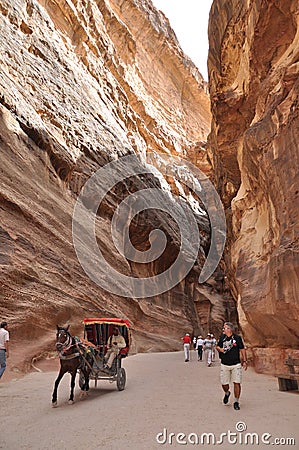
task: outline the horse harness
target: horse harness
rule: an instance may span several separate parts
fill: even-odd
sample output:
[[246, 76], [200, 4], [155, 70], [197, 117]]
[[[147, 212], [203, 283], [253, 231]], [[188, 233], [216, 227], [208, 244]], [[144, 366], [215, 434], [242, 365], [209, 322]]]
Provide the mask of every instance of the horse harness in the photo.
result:
[[[63, 360], [70, 360], [81, 356], [81, 353], [79, 347], [79, 341], [75, 340], [73, 344], [73, 339], [71, 335], [67, 333], [67, 338], [65, 342], [64, 343], [60, 343], [60, 342], [56, 343], [56, 347], [59, 352], [59, 358]], [[78, 350], [78, 351], [74, 353], [72, 353], [68, 354], [66, 353], [74, 347], [76, 346]], [[62, 329], [58, 334], [57, 340], [59, 338], [61, 334], [66, 332]], [[58, 350], [58, 345], [60, 348], [60, 350]]]
[[[85, 363], [91, 370], [92, 368], [85, 355], [84, 356], [84, 351], [80, 346], [84, 347], [84, 345], [82, 341], [77, 337], [72, 337], [68, 332], [67, 334], [67, 338], [65, 342], [63, 343], [58, 343], [62, 348], [59, 352], [59, 358], [62, 360], [71, 360], [77, 358], [81, 358], [80, 366], [78, 368], [82, 367]], [[76, 352], [68, 354], [66, 353], [73, 348], [73, 347], [77, 347], [77, 352]], [[64, 333], [66, 332], [62, 329], [58, 334], [57, 340], [63, 331]]]

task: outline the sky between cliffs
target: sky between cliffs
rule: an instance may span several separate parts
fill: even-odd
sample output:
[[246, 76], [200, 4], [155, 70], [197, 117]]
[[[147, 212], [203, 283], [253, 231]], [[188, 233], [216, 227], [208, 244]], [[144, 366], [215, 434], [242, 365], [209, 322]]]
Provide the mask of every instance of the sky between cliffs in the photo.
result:
[[208, 33], [207, 35], [209, 13], [213, 0], [152, 0], [155, 7], [163, 12], [169, 20], [172, 28], [175, 32], [177, 37], [184, 52], [189, 56], [199, 69], [205, 80], [208, 80], [207, 69], [208, 43]]

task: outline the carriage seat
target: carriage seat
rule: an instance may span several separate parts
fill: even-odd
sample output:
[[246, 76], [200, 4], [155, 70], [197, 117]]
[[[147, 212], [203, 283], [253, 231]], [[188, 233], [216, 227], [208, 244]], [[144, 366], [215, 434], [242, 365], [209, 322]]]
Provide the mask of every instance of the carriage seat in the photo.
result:
[[122, 349], [120, 349], [118, 357], [120, 358], [124, 358], [128, 356], [129, 348], [128, 346]]

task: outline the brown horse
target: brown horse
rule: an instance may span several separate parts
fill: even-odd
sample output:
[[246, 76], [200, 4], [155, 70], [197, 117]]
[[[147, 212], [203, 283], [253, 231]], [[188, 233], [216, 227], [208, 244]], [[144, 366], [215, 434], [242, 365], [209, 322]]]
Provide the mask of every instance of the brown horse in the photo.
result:
[[74, 391], [76, 374], [79, 368], [84, 375], [85, 381], [81, 389], [83, 391], [89, 391], [89, 376], [92, 364], [92, 358], [89, 353], [86, 353], [86, 348], [83, 343], [72, 337], [68, 330], [70, 326], [64, 327], [59, 327], [57, 324], [56, 344], [56, 348], [59, 353], [60, 361], [60, 370], [57, 378], [55, 381], [52, 397], [52, 406], [57, 406], [57, 391], [60, 382], [65, 373], [69, 372], [71, 375], [71, 389], [70, 393], [69, 404], [74, 404]]

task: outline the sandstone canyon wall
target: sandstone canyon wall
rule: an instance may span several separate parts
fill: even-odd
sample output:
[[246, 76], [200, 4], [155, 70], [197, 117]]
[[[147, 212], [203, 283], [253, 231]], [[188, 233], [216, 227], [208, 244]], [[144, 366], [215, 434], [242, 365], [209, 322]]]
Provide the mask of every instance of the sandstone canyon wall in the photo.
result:
[[[210, 176], [211, 168], [205, 145], [210, 128], [210, 107], [206, 84], [194, 65], [182, 52], [166, 18], [154, 8], [149, 0], [13, 0], [0, 0], [0, 104], [1, 185], [0, 190], [1, 226], [0, 231], [0, 298], [1, 316], [9, 321], [13, 343], [22, 340], [21, 360], [27, 360], [45, 350], [52, 348], [56, 324], [71, 323], [73, 333], [82, 333], [81, 319], [87, 315], [128, 317], [133, 325], [136, 349], [140, 351], [180, 349], [180, 337], [184, 331], [206, 332], [210, 328], [219, 329], [227, 311], [231, 309], [229, 294], [225, 306], [222, 301], [222, 270], [201, 287], [196, 283], [209, 241], [209, 222], [205, 214], [198, 217], [202, 246], [197, 266], [187, 278], [170, 291], [150, 299], [124, 298], [103, 290], [89, 279], [77, 260], [72, 241], [72, 216], [76, 198], [88, 177], [106, 163], [127, 154], [137, 154], [141, 164], [148, 152], [161, 152], [186, 158]], [[102, 206], [97, 219], [97, 237], [104, 256], [116, 270], [128, 275], [138, 276], [159, 273], [179, 248], [178, 231], [174, 223], [162, 214], [142, 217], [133, 227], [133, 240], [139, 250], [147, 249], [149, 232], [157, 224], [166, 234], [171, 246], [157, 263], [146, 267], [124, 260], [114, 246], [109, 232], [113, 210], [124, 196], [139, 189], [161, 185], [155, 173], [150, 176], [131, 179], [117, 187]], [[168, 179], [169, 189], [186, 203], [189, 192], [174, 179]]]
[[299, 150], [298, 92], [299, 88], [299, 5], [297, 0], [257, 1], [215, 0], [210, 13], [209, 34], [209, 72], [212, 113], [212, 129], [209, 140], [216, 182], [226, 208], [229, 232], [226, 260], [229, 281], [237, 306], [240, 324], [247, 342], [253, 349], [252, 357], [257, 370], [274, 372], [282, 369], [282, 362], [288, 353], [298, 354], [299, 340], [298, 318], [299, 314]]

